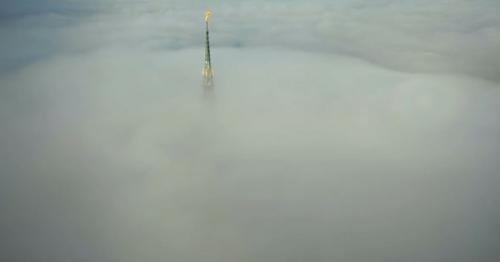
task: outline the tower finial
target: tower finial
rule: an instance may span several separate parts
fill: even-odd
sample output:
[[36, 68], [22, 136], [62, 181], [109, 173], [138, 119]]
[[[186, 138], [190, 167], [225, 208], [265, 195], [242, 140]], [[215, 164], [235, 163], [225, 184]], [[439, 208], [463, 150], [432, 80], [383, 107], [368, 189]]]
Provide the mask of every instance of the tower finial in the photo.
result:
[[205, 13], [205, 22], [208, 23], [208, 21], [212, 14], [211, 10], [208, 9]]

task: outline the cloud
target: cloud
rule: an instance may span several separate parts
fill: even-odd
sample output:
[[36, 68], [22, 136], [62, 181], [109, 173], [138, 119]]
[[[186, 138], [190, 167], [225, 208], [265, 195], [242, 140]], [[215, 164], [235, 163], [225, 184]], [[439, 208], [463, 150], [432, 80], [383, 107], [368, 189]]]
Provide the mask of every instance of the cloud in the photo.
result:
[[[276, 46], [328, 53], [332, 52], [355, 56], [388, 68], [408, 72], [465, 74], [498, 82], [500, 34], [500, 20], [496, 14], [500, 11], [500, 6], [495, 0], [483, 0], [472, 3], [468, 1], [326, 1], [315, 0], [306, 2], [256, 1], [249, 3], [238, 1], [214, 1], [211, 5], [216, 13], [213, 23], [214, 43], [220, 46], [238, 47], [251, 46]], [[11, 26], [5, 28], [6, 38], [13, 41], [7, 47], [26, 42], [27, 37], [41, 42], [41, 50], [26, 52], [55, 53], [66, 50], [73, 52], [115, 44], [142, 46], [149, 48], [181, 48], [201, 45], [200, 38], [199, 16], [208, 5], [205, 1], [102, 1], [68, 1], [63, 4], [14, 4], [15, 8], [9, 8], [20, 13], [37, 13], [35, 21], [22, 22], [28, 25], [28, 31], [21, 34], [16, 30], [9, 30]], [[49, 35], [59, 37], [46, 39], [46, 30], [50, 30]], [[6, 47], [3, 56], [13, 56]], [[27, 42], [25, 50], [32, 50]]]
[[[200, 77], [203, 33], [198, 23], [206, 2], [96, 1], [90, 4], [67, 1], [65, 7], [50, 2], [35, 15], [12, 16], [0, 25], [3, 42], [0, 54], [4, 62], [0, 82], [0, 196], [1, 261], [85, 261], [333, 261], [493, 261], [496, 257], [500, 214], [497, 207], [500, 134], [498, 83], [484, 64], [479, 51], [489, 55], [494, 65], [496, 33], [493, 2], [479, 1], [474, 5], [456, 3], [445, 10], [445, 0], [424, 6], [411, 1], [333, 2], [312, 1], [236, 3], [221, 1], [214, 4], [213, 34], [216, 87], [212, 100], [203, 96]], [[454, 67], [459, 59], [471, 63]], [[461, 55], [453, 47], [463, 47]], [[23, 7], [9, 13], [22, 13]]]

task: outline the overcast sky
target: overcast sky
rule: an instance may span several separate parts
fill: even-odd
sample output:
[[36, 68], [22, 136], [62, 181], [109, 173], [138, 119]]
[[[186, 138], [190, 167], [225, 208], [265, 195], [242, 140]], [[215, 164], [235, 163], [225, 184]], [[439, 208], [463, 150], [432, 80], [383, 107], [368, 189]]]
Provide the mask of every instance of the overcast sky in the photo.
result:
[[[500, 259], [500, 161], [500, 2], [493, 0], [405, 0], [221, 1], [118, 0], [9, 0], [0, 2], [0, 261], [210, 261], [319, 261], [372, 262], [495, 261]], [[215, 74], [215, 93], [209, 98], [203, 95], [201, 76], [204, 53], [203, 13], [208, 6], [214, 13], [211, 22], [212, 57]]]

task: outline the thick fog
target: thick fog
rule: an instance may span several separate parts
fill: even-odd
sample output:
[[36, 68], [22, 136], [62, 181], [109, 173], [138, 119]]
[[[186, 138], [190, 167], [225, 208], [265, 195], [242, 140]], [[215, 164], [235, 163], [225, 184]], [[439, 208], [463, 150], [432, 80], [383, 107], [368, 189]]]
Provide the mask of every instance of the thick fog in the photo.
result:
[[[173, 261], [252, 261], [322, 261], [369, 262], [496, 261], [500, 259], [500, 18], [500, 3], [495, 0], [373, 1], [227, 1], [93, 0], [89, 1], [23, 0], [0, 2], [0, 261]], [[215, 74], [215, 92], [208, 94], [202, 88], [201, 72], [204, 55], [204, 10], [209, 6], [214, 13], [211, 23], [212, 57]]]

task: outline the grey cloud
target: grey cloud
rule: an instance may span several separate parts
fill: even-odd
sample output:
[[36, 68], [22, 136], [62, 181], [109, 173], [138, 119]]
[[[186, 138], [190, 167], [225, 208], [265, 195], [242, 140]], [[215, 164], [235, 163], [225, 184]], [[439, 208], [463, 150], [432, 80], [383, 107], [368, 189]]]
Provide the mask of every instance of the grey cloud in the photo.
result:
[[[441, 73], [463, 73], [491, 80], [498, 81], [500, 34], [500, 20], [496, 14], [500, 11], [500, 6], [496, 1], [482, 0], [473, 2], [467, 1], [316, 1], [301, 2], [257, 1], [251, 3], [235, 1], [216, 1], [211, 4], [216, 13], [213, 24], [214, 42], [220, 46], [276, 46], [352, 55], [395, 70], [414, 72]], [[66, 27], [62, 30], [58, 27], [50, 27], [67, 42], [57, 49], [84, 50], [114, 44], [129, 44], [160, 48], [182, 48], [188, 46], [200, 46], [199, 29], [200, 12], [210, 4], [203, 1], [152, 1], [114, 1], [66, 2], [66, 9], [61, 8], [58, 14], [66, 19], [75, 19], [75, 10], [85, 10], [88, 15], [78, 19], [76, 25]], [[26, 34], [9, 36], [14, 43], [24, 42]], [[56, 46], [56, 43], [41, 39], [42, 48]], [[59, 17], [45, 17], [51, 25]], [[45, 26], [34, 31], [32, 37], [41, 30], [46, 30]]]
[[[265, 2], [238, 2], [220, 1], [214, 4], [213, 36], [216, 89], [211, 100], [204, 98], [200, 83], [203, 34], [199, 16], [208, 3], [204, 1], [114, 1], [66, 2], [65, 8], [53, 3], [37, 10], [58, 10], [8, 19], [0, 24], [1, 35], [9, 37], [0, 50], [4, 65], [0, 79], [0, 261], [430, 261], [495, 261], [498, 257], [500, 211], [496, 203], [499, 198], [500, 108], [500, 88], [481, 60], [477, 46], [494, 61], [497, 24], [492, 14], [497, 5], [490, 1], [479, 1], [474, 5], [461, 1], [422, 4], [411, 1]], [[459, 59], [469, 60], [471, 64], [454, 67]], [[74, 10], [91, 10], [74, 17]], [[460, 57], [453, 48], [464, 46]]]

